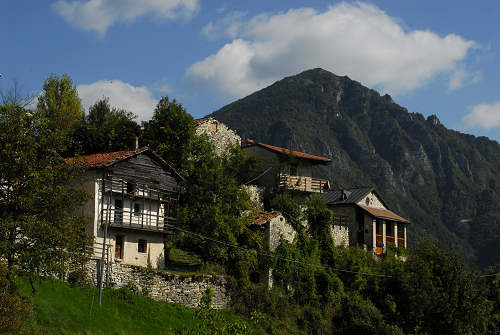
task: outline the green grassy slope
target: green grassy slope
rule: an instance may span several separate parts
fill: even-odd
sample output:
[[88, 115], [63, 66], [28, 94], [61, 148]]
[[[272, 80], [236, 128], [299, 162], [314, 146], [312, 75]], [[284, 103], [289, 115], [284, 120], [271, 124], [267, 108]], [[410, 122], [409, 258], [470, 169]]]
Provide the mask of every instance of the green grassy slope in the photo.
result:
[[[24, 297], [32, 297], [35, 307], [35, 313], [30, 323], [33, 332], [43, 334], [186, 334], [197, 333], [195, 331], [208, 328], [206, 320], [202, 320], [196, 310], [176, 304], [155, 301], [147, 297], [135, 295], [129, 291], [104, 289], [102, 306], [98, 306], [98, 293], [96, 288], [85, 287], [87, 288], [74, 287], [66, 283], [54, 280], [41, 280], [36, 283], [37, 293], [33, 297], [31, 293], [31, 288], [27, 280], [21, 279], [18, 283], [18, 290]], [[215, 329], [223, 329], [236, 324], [242, 325], [247, 328], [249, 334], [258, 334], [252, 326], [231, 311], [221, 311], [221, 316], [216, 321]], [[199, 334], [211, 334], [208, 329]]]

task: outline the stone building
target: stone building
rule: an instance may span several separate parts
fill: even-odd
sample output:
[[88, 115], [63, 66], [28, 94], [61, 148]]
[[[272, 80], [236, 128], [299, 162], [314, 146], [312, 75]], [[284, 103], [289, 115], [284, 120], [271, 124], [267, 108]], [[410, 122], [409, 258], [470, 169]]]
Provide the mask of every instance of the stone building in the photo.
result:
[[242, 147], [243, 151], [249, 156], [258, 158], [260, 167], [254, 172], [258, 177], [254, 182], [271, 190], [282, 187], [292, 190], [307, 192], [314, 192], [323, 193], [329, 189], [329, 182], [324, 179], [314, 178], [312, 168], [315, 165], [324, 165], [331, 162], [330, 158], [323, 157], [292, 150], [258, 142], [249, 139], [244, 142]]
[[147, 147], [140, 149], [91, 155], [67, 159], [67, 163], [78, 160], [88, 163], [88, 170], [78, 180], [91, 196], [82, 209], [84, 215], [89, 218], [88, 231], [94, 238], [92, 258], [98, 266], [104, 254], [107, 273], [114, 263], [161, 268], [165, 267], [164, 252], [164, 237], [172, 232], [167, 227], [177, 222], [177, 209], [179, 193], [178, 182], [181, 178], [171, 166]]
[[232, 130], [223, 123], [211, 117], [207, 117], [203, 118], [194, 120], [196, 127], [196, 135], [206, 135], [208, 139], [214, 146], [216, 154], [220, 155], [227, 151], [230, 146], [241, 146], [241, 138]]
[[392, 245], [407, 248], [407, 227], [410, 222], [406, 219], [391, 211], [378, 192], [372, 186], [367, 188], [345, 189], [333, 190], [324, 194], [327, 205], [334, 213], [333, 230], [340, 234], [334, 234], [336, 243], [347, 244], [351, 246], [361, 246], [366, 250], [373, 251], [376, 255], [381, 255], [386, 252], [387, 246]]
[[[252, 229], [259, 230], [264, 233], [265, 239], [266, 249], [271, 252], [274, 252], [282, 240], [292, 243], [295, 240], [296, 232], [293, 227], [289, 224], [281, 213], [277, 212], [273, 212], [271, 213], [260, 213], [254, 220], [251, 226]], [[273, 287], [273, 269], [269, 268], [265, 274], [263, 275], [269, 288]]]

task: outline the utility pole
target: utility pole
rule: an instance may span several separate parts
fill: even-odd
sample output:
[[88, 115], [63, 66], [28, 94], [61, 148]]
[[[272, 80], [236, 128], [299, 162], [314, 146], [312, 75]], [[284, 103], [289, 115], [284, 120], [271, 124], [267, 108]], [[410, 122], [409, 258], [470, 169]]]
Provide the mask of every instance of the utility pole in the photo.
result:
[[[107, 218], [104, 222], [104, 234], [103, 239], [102, 252], [100, 264], [99, 279], [98, 277], [99, 297], [98, 302], [100, 306], [102, 303], [103, 278], [104, 274], [104, 265], [107, 237], [107, 232], [109, 221]], [[101, 223], [103, 222], [104, 216], [105, 192], [105, 180], [106, 172], [104, 169], [103, 174], [102, 182], [101, 205]], [[110, 216], [109, 215], [109, 204], [110, 200], [109, 198], [106, 213], [106, 217]], [[111, 193], [109, 197], [111, 198]], [[112, 183], [111, 186], [112, 188]]]

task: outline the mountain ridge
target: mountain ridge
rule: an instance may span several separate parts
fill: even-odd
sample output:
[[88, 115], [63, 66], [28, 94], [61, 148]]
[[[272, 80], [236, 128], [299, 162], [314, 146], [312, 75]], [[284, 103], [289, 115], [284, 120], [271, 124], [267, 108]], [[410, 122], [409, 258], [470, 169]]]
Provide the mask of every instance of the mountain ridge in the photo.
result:
[[397, 105], [389, 95], [382, 95], [345, 76], [338, 76], [319, 68], [282, 79], [267, 87], [225, 106], [211, 114], [238, 132], [241, 137], [333, 158], [332, 165], [315, 170], [318, 176], [329, 179], [334, 187], [355, 187], [363, 185], [372, 185], [379, 189], [392, 207], [415, 223], [410, 234], [412, 246], [426, 231], [437, 237], [443, 247], [457, 250], [471, 263], [482, 267], [500, 262], [500, 255], [496, 252], [500, 247], [500, 144], [485, 137], [477, 137], [448, 129], [442, 125], [435, 114], [425, 118], [422, 114], [409, 112], [406, 108]]

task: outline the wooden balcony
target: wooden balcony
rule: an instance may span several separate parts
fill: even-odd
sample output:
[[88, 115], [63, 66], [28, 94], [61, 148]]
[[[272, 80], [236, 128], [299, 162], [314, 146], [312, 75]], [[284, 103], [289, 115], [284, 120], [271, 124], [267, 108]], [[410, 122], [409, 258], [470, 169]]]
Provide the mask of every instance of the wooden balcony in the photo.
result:
[[174, 225], [178, 220], [174, 217], [160, 215], [156, 213], [143, 213], [137, 214], [132, 211], [126, 210], [115, 210], [109, 210], [109, 215], [107, 210], [102, 211], [104, 215], [101, 221], [101, 225], [109, 224], [109, 227], [142, 231], [165, 233], [171, 233], [173, 232], [169, 225]]
[[[383, 235], [381, 234], [376, 234], [376, 241], [375, 252], [378, 256], [379, 255], [383, 254], [384, 243], [383, 242]], [[395, 245], [395, 237], [393, 236], [386, 235], [386, 244], [387, 246], [391, 245]], [[398, 237], [397, 239], [398, 247], [404, 247], [405, 239], [403, 238]]]
[[296, 190], [300, 191], [316, 193], [323, 193], [327, 191], [329, 187], [329, 183], [327, 180], [301, 176], [296, 176], [285, 174], [279, 174], [279, 186], [285, 188], [292, 190]]

